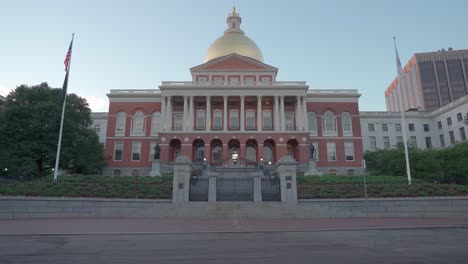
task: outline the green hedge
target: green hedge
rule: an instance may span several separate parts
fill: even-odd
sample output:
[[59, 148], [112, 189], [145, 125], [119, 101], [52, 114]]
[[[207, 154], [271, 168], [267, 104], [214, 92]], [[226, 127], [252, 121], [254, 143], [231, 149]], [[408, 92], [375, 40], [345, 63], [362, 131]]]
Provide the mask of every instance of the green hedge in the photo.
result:
[[33, 196], [56, 197], [85, 197], [116, 198], [132, 198], [155, 199], [172, 199], [172, 176], [154, 177], [125, 177], [93, 176], [75, 175], [73, 176], [65, 176], [59, 177], [55, 183], [52, 177], [46, 177], [29, 181], [8, 180], [4, 179], [0, 184], [0, 195], [7, 196]]

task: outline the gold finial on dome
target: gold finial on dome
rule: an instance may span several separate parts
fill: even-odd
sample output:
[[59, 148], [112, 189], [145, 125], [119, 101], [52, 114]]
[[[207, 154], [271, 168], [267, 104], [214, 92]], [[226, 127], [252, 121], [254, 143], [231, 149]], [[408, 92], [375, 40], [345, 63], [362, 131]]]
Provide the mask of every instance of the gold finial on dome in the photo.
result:
[[234, 5], [231, 15], [230, 13], [231, 18], [232, 17], [238, 17], [238, 12], [237, 14], [236, 9]]

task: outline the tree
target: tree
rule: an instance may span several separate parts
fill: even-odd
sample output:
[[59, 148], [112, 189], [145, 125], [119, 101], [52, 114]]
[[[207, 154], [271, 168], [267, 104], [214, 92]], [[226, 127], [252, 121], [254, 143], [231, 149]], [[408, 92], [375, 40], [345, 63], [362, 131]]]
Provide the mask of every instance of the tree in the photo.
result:
[[[47, 83], [42, 83], [38, 85], [29, 87], [25, 85], [19, 86], [7, 96], [7, 100], [0, 108], [0, 157], [0, 168], [10, 168], [16, 170], [18, 174], [31, 174], [41, 177], [54, 166], [55, 162], [62, 105], [62, 90], [49, 87]], [[98, 173], [104, 165], [104, 154], [103, 147], [99, 142], [98, 137], [94, 130], [90, 128], [92, 121], [90, 115], [91, 111], [86, 100], [74, 94], [69, 94], [67, 98], [60, 160], [59, 167], [73, 173]]]

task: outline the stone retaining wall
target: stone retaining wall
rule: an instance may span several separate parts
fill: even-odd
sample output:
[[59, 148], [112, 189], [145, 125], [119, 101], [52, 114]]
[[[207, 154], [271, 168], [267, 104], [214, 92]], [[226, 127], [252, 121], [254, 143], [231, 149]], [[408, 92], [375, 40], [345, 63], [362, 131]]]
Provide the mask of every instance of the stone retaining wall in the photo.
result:
[[84, 218], [88, 217], [107, 218], [113, 217], [134, 218], [144, 217], [159, 218], [231, 218], [235, 217], [244, 218], [313, 218], [358, 217], [433, 217], [468, 218], [468, 197], [417, 198], [379, 199], [365, 199], [303, 200], [288, 203], [274, 202], [205, 202], [173, 203], [169, 200], [104, 199], [78, 198], [48, 198], [26, 197], [0, 197], [0, 219], [27, 218]]

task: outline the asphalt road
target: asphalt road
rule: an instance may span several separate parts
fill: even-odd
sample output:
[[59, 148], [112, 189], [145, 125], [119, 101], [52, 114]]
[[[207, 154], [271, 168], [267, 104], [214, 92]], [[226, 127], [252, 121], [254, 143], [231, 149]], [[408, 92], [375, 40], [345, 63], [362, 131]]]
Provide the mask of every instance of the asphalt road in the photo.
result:
[[169, 234], [83, 235], [30, 235], [0, 236], [0, 263], [130, 263], [134, 264], [141, 263], [201, 263], [205, 264], [220, 263], [266, 263], [270, 264], [283, 263], [392, 263], [464, 263], [468, 263], [468, 228], [433, 228], [429, 229], [358, 230], [340, 231], [227, 233]]

